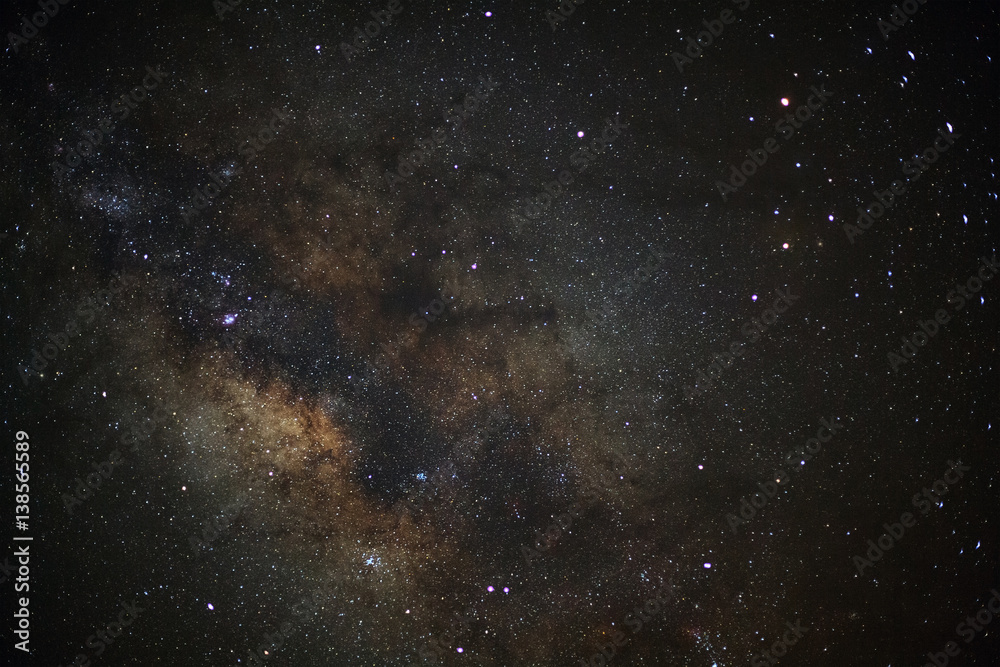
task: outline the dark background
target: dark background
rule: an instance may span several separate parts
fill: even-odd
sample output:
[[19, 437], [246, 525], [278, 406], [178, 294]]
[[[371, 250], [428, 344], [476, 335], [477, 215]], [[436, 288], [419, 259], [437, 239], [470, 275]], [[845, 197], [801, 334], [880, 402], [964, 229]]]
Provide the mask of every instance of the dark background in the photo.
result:
[[[10, 633], [0, 649], [9, 664], [66, 665], [84, 651], [95, 665], [234, 665], [286, 620], [296, 628], [266, 665], [424, 665], [418, 649], [471, 605], [474, 619], [443, 664], [577, 665], [620, 629], [629, 637], [610, 665], [747, 665], [799, 618], [809, 630], [782, 665], [918, 665], [956, 636], [954, 627], [999, 589], [997, 281], [956, 314], [946, 295], [997, 251], [997, 4], [930, 0], [886, 42], [876, 25], [893, 11], [889, 2], [713, 3], [584, 2], [553, 31], [544, 14], [558, 3], [411, 2], [348, 64], [338, 46], [385, 4], [245, 1], [220, 21], [210, 1], [125, 3], [73, 0], [16, 53], [8, 44], [0, 64], [2, 230], [3, 420], [11, 458], [18, 429], [31, 437], [31, 657], [14, 650]], [[170, 74], [80, 167], [56, 180], [51, 163], [157, 64]], [[876, 564], [859, 577], [851, 560], [958, 458], [973, 469]], [[849, 244], [843, 229], [948, 122], [961, 137], [869, 230]], [[847, 426], [734, 536], [726, 520], [819, 425], [836, 416]], [[831, 101], [725, 202], [714, 186], [822, 83]], [[518, 230], [514, 216], [616, 114], [629, 126], [543, 214]], [[801, 298], [700, 397], [687, 402], [684, 390], [786, 286]], [[21, 382], [32, 355], [71, 319], [79, 301], [118, 274], [134, 279], [37, 377]], [[177, 408], [71, 516], [63, 497], [161, 402]], [[602, 484], [599, 498], [530, 566], [520, 550], [580, 498], [586, 485]], [[382, 175], [440, 126], [449, 139], [393, 194]], [[729, 6], [738, 18], [680, 74], [669, 56]], [[940, 307], [954, 318], [897, 373], [886, 357]], [[148, 609], [101, 657], [82, 644], [132, 599]], [[185, 223], [179, 209], [226, 164], [245, 167], [201, 216]], [[678, 600], [634, 636], [622, 620], [673, 575]], [[484, 75], [498, 86], [458, 131], [441, 116], [476, 87]], [[248, 166], [238, 147], [287, 105], [289, 124]], [[997, 665], [998, 620], [949, 664]], [[197, 557], [188, 538], [240, 497], [250, 500]], [[649, 260], [654, 245], [673, 258], [626, 295], [612, 289]], [[444, 314], [419, 332], [409, 319], [441, 295], [446, 283], [460, 288]], [[336, 595], [303, 621], [291, 610], [305, 595], [336, 578]], [[7, 1], [0, 10], [4, 39], [37, 4]], [[450, 474], [456, 444], [470, 436], [479, 444]], [[381, 344], [411, 341], [379, 371]], [[598, 328], [583, 327], [610, 298], [615, 312]], [[628, 470], [606, 485], [613, 453], [625, 455]], [[13, 515], [12, 475], [0, 483]], [[18, 596], [3, 583], [5, 605]]]

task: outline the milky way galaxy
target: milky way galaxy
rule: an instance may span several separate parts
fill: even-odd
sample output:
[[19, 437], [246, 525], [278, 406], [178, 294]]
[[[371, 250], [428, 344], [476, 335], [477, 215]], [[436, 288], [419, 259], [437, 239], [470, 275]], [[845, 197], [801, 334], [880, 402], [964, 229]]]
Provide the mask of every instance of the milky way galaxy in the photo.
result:
[[984, 623], [968, 642], [952, 631], [1000, 587], [997, 532], [997, 245], [997, 8], [986, 3], [881, 5], [821, 2], [787, 8], [752, 0], [672, 7], [632, 2], [378, 2], [349, 5], [258, 0], [175, 3], [52, 3], [53, 12], [22, 0], [4, 8], [2, 231], [5, 423], [11, 458], [23, 431], [31, 466], [0, 479], [0, 488], [30, 484], [30, 511], [7, 506], [17, 534], [31, 547], [30, 584], [11, 605], [30, 610], [30, 644], [5, 639], [4, 665], [571, 666], [899, 665], [926, 662], [956, 637], [964, 665], [997, 664], [997, 626]]

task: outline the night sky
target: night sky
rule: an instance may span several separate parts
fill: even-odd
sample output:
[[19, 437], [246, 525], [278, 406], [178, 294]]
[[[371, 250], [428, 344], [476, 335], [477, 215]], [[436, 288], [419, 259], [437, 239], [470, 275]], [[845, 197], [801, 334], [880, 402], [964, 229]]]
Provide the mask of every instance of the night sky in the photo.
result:
[[[771, 2], [443, 1], [301, 2], [13, 0], [0, 9], [5, 52], [0, 67], [0, 246], [4, 453], [29, 452], [0, 478], [4, 501], [2, 665], [566, 666], [1000, 665], [1000, 338], [998, 32], [997, 2]], [[30, 653], [17, 649], [20, 600], [27, 597]], [[31, 553], [20, 584], [16, 550]]]

